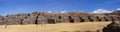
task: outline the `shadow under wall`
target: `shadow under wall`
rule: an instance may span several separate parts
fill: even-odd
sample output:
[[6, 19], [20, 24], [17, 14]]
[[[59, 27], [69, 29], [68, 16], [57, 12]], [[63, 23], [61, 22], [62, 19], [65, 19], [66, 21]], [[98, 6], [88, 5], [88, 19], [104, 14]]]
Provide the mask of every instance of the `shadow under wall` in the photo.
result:
[[97, 21], [102, 21], [102, 19], [101, 18], [97, 16], [97, 18], [96, 16]]
[[73, 20], [71, 16], [69, 16], [70, 22], [70, 23], [74, 23], [74, 18]]
[[109, 20], [105, 17], [104, 16], [104, 21], [108, 21]]
[[81, 17], [79, 17], [80, 21], [81, 22], [85, 22], [85, 20]]
[[53, 19], [48, 19], [47, 23], [50, 24], [55, 24], [55, 20]]
[[91, 16], [88, 16], [88, 20], [91, 22], [93, 22], [93, 20]]

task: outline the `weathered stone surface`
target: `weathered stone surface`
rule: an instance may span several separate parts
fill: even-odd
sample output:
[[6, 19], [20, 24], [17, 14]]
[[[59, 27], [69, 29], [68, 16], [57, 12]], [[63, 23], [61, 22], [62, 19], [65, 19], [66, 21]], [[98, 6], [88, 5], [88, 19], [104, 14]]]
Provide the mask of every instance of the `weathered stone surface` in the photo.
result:
[[103, 32], [120, 32], [120, 21], [114, 21], [108, 25], [107, 26], [103, 28]]
[[[112, 16], [101, 14], [94, 14], [80, 13], [82, 12], [78, 13], [74, 12], [75, 13], [69, 13], [57, 14], [42, 12], [33, 12], [35, 13], [27, 14], [19, 14], [9, 15], [2, 17], [4, 16], [0, 16], [0, 25], [3, 24], [40, 24], [53, 23], [73, 23], [86, 22], [90, 22], [103, 21], [120, 21], [120, 17], [118, 16], [112, 15]], [[101, 18], [101, 16], [102, 16], [102, 17]]]
[[87, 16], [89, 21], [90, 22], [94, 22], [96, 20], [95, 17], [89, 16]]
[[39, 25], [40, 24], [46, 24], [48, 20], [47, 19], [47, 18], [43, 16], [39, 16], [37, 21]]
[[48, 20], [47, 23], [50, 24], [55, 24], [55, 22], [56, 24], [55, 19], [50, 18], [46, 19]]
[[102, 18], [97, 16], [97, 18], [96, 16], [97, 21], [102, 21]]
[[3, 20], [5, 18], [1, 17], [0, 16], [0, 20]]
[[120, 21], [120, 17], [117, 17], [118, 21]]
[[89, 22], [89, 21], [88, 17], [83, 17], [83, 15], [81, 20], [84, 20], [81, 22]]
[[105, 17], [101, 17], [101, 21], [107, 21], [109, 20]]
[[63, 19], [56, 19], [56, 23], [62, 23]]
[[65, 16], [66, 17], [62, 17], [62, 23], [69, 23], [70, 21], [69, 17]]
[[15, 18], [23, 19], [27, 19], [27, 16], [20, 16], [18, 17]]
[[20, 24], [21, 23], [21, 19], [13, 17], [4, 17], [4, 20], [3, 21], [7, 23], [5, 24], [11, 25], [16, 24]]
[[4, 19], [1, 15], [0, 18], [0, 25], [2, 25], [6, 24], [6, 22], [2, 20], [4, 20]]
[[120, 18], [118, 17], [119, 18], [115, 17], [114, 18], [115, 21], [119, 21]]
[[26, 20], [25, 18], [22, 23], [23, 24], [35, 24], [36, 17], [34, 16], [28, 16]]
[[109, 20], [107, 21], [112, 21], [112, 17], [111, 19], [109, 16], [105, 18]]
[[73, 23], [79, 23], [80, 21], [79, 17], [75, 17], [74, 15], [73, 20], [74, 20]]
[[85, 19], [81, 17], [79, 17], [80, 21], [81, 22], [85, 22]]

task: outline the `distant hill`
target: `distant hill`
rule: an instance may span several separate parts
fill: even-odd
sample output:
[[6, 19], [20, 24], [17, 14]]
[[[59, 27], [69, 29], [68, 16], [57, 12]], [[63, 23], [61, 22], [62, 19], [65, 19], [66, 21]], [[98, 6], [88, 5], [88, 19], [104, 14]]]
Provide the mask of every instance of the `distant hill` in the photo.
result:
[[118, 10], [112, 13], [113, 14], [120, 16], [120, 10]]
[[105, 13], [106, 16], [114, 16], [114, 17], [116, 16], [120, 16], [120, 10], [116, 10], [118, 11], [115, 11], [111, 13]]

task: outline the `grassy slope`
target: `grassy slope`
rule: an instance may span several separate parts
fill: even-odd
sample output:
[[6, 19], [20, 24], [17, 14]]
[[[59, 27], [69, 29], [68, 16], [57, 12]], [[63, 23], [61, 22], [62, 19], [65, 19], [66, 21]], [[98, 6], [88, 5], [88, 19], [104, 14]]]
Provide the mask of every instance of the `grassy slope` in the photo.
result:
[[102, 28], [106, 25], [110, 23], [111, 22], [85, 22], [83, 23], [66, 23], [52, 24], [47, 24], [43, 26], [39, 25], [38, 26], [34, 25], [30, 24], [32, 25], [10, 25], [6, 28], [5, 29], [5, 25], [0, 26], [0, 32], [71, 32], [84, 31], [94, 31]]

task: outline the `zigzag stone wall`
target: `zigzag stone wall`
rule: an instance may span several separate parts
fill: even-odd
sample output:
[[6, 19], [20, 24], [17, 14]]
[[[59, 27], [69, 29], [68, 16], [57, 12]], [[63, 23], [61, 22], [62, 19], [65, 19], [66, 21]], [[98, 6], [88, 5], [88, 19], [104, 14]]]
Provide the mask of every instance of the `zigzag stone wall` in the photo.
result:
[[22, 14], [10, 15], [4, 16], [0, 16], [0, 25], [7, 25], [5, 24], [10, 25], [14, 25], [14, 24], [18, 25], [16, 24], [20, 25], [31, 24], [49, 24], [62, 23], [73, 23], [86, 22], [93, 22], [100, 21], [98, 22], [105, 21], [120, 21], [120, 17], [113, 17], [107, 16], [103, 17], [93, 16], [78, 16], [66, 15], [68, 16], [60, 15], [53, 14], [41, 13], [33, 13], [31, 14]]

